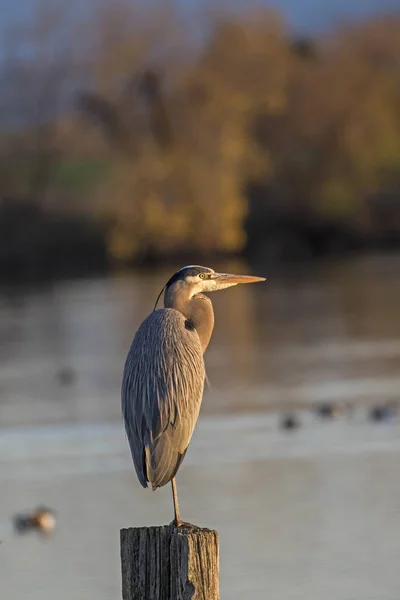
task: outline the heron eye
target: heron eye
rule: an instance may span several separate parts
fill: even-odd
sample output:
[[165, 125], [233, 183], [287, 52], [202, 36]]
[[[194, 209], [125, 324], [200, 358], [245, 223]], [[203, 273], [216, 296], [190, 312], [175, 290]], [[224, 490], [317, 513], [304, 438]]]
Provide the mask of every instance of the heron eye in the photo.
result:
[[205, 273], [200, 273], [199, 276], [201, 279], [207, 279], [208, 277], [209, 276]]

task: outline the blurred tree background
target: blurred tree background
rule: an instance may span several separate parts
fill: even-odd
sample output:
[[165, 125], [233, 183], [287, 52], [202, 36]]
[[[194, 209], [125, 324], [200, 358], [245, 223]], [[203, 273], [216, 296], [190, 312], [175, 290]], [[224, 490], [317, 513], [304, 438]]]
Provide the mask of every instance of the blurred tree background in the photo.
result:
[[34, 20], [11, 28], [0, 50], [0, 272], [25, 275], [96, 267], [114, 263], [128, 264], [165, 260], [173, 257], [192, 258], [242, 253], [265, 260], [302, 259], [357, 248], [400, 244], [400, 13], [375, 17], [356, 24], [344, 24], [313, 38], [294, 38], [279, 13], [259, 7], [233, 11], [213, 7], [193, 24], [173, 2], [148, 3], [119, 0], [86, 6], [39, 4]]

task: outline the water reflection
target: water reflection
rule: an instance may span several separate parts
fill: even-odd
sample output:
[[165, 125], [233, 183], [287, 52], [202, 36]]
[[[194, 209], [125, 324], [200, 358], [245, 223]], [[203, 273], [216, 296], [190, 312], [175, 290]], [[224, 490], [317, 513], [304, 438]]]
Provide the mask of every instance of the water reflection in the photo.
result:
[[[397, 397], [400, 357], [400, 320], [398, 316], [400, 303], [399, 258], [357, 260], [293, 271], [291, 276], [270, 278], [264, 286], [245, 286], [213, 294], [217, 325], [205, 360], [214, 392], [204, 406], [204, 411], [246, 410], [280, 406], [306, 405], [319, 400], [351, 398], [358, 401], [373, 402]], [[152, 308], [158, 292], [170, 274], [165, 270], [160, 272], [116, 277], [108, 279], [64, 283], [24, 294], [21, 303], [2, 301], [0, 307], [1, 362], [0, 367], [1, 384], [2, 426], [24, 423], [71, 419], [119, 419], [119, 402], [109, 399], [117, 397], [123, 361], [135, 330]], [[67, 367], [77, 374], [73, 391], [56, 384], [55, 373]], [[247, 271], [248, 267], [239, 264], [215, 265], [231, 271]]]

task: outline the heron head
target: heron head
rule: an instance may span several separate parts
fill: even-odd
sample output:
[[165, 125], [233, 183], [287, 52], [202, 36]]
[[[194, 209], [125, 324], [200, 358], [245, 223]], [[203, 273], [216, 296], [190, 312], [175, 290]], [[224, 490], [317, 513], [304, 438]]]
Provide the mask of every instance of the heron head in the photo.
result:
[[251, 283], [265, 281], [265, 278], [246, 275], [240, 275], [224, 273], [217, 273], [212, 269], [207, 267], [196, 265], [191, 265], [184, 267], [176, 272], [168, 281], [162, 291], [165, 289], [167, 294], [168, 291], [178, 294], [181, 293], [190, 298], [200, 293], [218, 291], [239, 284]]

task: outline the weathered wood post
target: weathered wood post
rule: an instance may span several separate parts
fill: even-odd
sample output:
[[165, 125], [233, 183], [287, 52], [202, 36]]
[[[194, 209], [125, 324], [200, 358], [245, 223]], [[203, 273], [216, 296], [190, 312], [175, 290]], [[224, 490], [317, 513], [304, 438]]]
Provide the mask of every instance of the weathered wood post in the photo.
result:
[[176, 527], [170, 526], [130, 528], [121, 530], [122, 600], [219, 600], [219, 543], [217, 531], [190, 526]]

